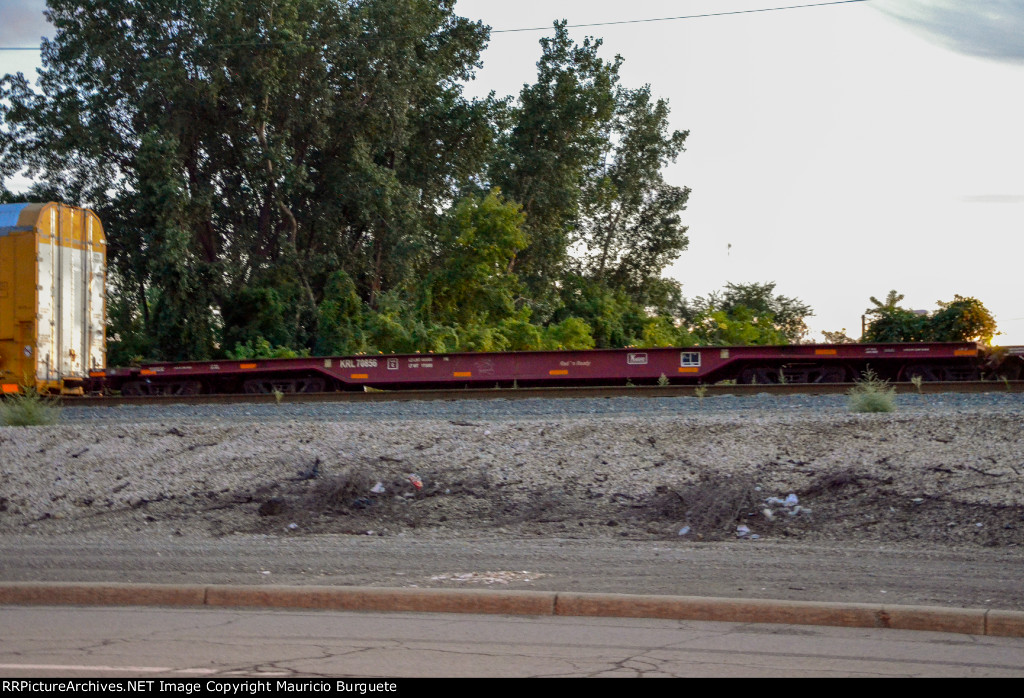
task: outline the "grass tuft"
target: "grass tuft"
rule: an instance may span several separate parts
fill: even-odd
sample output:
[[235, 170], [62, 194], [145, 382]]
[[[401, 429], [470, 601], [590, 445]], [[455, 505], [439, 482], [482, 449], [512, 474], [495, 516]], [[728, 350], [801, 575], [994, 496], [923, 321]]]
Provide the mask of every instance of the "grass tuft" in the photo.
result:
[[866, 413], [891, 412], [895, 410], [895, 389], [885, 380], [880, 378], [872, 369], [868, 368], [864, 372], [853, 388], [848, 392], [849, 400], [849, 408], [852, 412]]
[[39, 394], [34, 388], [27, 388], [23, 394], [8, 395], [0, 403], [0, 424], [7, 426], [42, 426], [55, 424], [59, 421], [61, 409], [57, 401], [53, 398]]

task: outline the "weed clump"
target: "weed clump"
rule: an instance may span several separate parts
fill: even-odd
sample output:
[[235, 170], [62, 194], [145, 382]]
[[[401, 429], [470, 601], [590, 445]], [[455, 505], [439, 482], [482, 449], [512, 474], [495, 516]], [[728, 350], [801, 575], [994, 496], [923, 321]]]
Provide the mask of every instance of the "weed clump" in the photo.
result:
[[339, 473], [318, 481], [310, 493], [308, 503], [311, 510], [318, 511], [344, 511], [363, 508], [371, 503], [371, 489], [376, 481], [367, 467], [357, 465], [345, 469]]
[[895, 410], [895, 390], [888, 381], [880, 378], [874, 370], [869, 368], [864, 371], [861, 378], [848, 393], [850, 411], [857, 413], [868, 413], [891, 412]]
[[922, 394], [923, 378], [921, 375], [913, 375], [910, 380], [910, 381], [914, 386], [918, 394]]
[[755, 482], [747, 476], [710, 475], [706, 474], [697, 482], [678, 489], [663, 486], [658, 488], [659, 496], [654, 503], [652, 512], [656, 518], [682, 520], [705, 539], [712, 540], [735, 536], [737, 524], [747, 520], [751, 513], [759, 510], [761, 503]]
[[0, 403], [0, 424], [7, 426], [42, 426], [55, 424], [59, 421], [61, 409], [56, 399], [42, 395], [33, 388], [27, 388], [23, 394], [17, 394], [7, 395]]

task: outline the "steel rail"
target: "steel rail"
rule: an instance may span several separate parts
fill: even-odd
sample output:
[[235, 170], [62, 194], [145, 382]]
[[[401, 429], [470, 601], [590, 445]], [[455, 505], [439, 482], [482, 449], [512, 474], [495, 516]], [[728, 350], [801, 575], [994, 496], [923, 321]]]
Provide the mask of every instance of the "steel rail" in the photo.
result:
[[[256, 394], [142, 396], [136, 397], [114, 396], [63, 396], [59, 401], [66, 406], [104, 406], [194, 404], [229, 404], [420, 401], [556, 399], [634, 397], [639, 398], [709, 397], [726, 395], [745, 396], [761, 394], [778, 395], [815, 395], [844, 394], [854, 387], [855, 383], [792, 383], [788, 384], [720, 384], [700, 386], [688, 385], [501, 388], [369, 390], [365, 392], [346, 391], [315, 393]], [[897, 393], [919, 393], [924, 394], [1001, 392], [1024, 393], [1024, 381], [963, 381], [959, 382], [924, 382], [919, 388], [911, 383], [891, 383]]]

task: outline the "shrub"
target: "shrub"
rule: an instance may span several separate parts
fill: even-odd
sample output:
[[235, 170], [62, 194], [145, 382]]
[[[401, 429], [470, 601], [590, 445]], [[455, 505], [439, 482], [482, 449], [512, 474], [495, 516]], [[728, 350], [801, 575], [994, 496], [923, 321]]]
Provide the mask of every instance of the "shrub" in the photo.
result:
[[61, 408], [55, 399], [41, 395], [33, 388], [27, 388], [23, 394], [10, 395], [0, 402], [0, 424], [7, 426], [29, 426], [52, 425], [59, 421]]
[[895, 389], [885, 380], [880, 378], [872, 369], [868, 368], [862, 375], [862, 377], [849, 392], [849, 409], [853, 412], [862, 413], [885, 412], [891, 412], [895, 410]]

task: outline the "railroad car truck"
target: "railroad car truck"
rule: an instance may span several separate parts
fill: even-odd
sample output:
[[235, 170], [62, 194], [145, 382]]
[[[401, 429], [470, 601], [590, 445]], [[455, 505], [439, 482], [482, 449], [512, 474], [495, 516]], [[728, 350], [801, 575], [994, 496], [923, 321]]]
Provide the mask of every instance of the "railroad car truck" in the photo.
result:
[[105, 366], [105, 312], [106, 244], [103, 228], [96, 214], [89, 210], [51, 202], [7, 204], [0, 205], [0, 392], [13, 393], [29, 388], [41, 392], [80, 395], [91, 372], [100, 372]]

